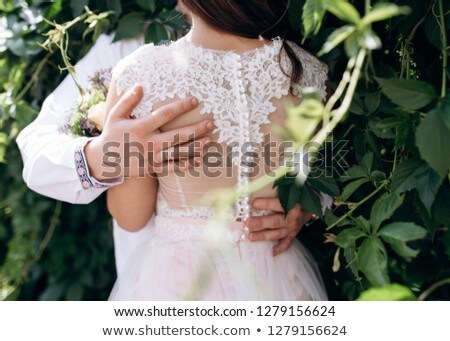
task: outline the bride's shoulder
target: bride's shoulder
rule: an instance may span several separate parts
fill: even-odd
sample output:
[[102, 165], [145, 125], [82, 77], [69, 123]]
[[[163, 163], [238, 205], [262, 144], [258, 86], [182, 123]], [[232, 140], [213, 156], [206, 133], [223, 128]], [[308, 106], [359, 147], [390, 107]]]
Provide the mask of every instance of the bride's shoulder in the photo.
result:
[[307, 51], [306, 50], [295, 43], [291, 41], [288, 41], [288, 44], [297, 56], [302, 63], [305, 68], [305, 66], [310, 67], [316, 67], [323, 70], [327, 70], [328, 71], [327, 65], [311, 53]]
[[148, 63], [151, 59], [153, 61], [164, 58], [164, 53], [170, 49], [170, 45], [155, 45], [152, 43], [146, 44], [136, 50], [119, 61], [114, 69], [115, 72], [121, 71], [125, 68], [129, 67], [138, 66], [144, 62]]
[[328, 79], [328, 74], [329, 70], [327, 65], [318, 58], [295, 43], [291, 41], [288, 41], [289, 47], [293, 50], [297, 57], [300, 61], [302, 65], [302, 77], [299, 85], [306, 87], [314, 87], [318, 89], [321, 95], [324, 100], [326, 96], [326, 83]]
[[164, 45], [157, 45], [150, 43], [142, 46], [118, 62], [112, 71], [112, 78], [116, 81], [117, 87], [119, 93], [127, 89], [130, 84], [140, 80], [154, 74], [155, 66], [159, 63], [170, 63], [169, 58], [172, 48], [172, 44]]

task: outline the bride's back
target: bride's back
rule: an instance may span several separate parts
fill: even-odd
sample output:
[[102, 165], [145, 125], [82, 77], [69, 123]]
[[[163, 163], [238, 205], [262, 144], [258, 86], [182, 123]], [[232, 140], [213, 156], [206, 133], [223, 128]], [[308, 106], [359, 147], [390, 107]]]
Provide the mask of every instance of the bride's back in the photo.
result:
[[[180, 209], [180, 215], [187, 208], [198, 210], [198, 216], [210, 216], [211, 212], [206, 207], [199, 207], [199, 201], [207, 202], [208, 196], [213, 194], [215, 189], [236, 186], [242, 179], [238, 171], [243, 171], [241, 161], [244, 152], [253, 151], [257, 157], [248, 169], [250, 178], [254, 179], [274, 170], [278, 165], [280, 150], [280, 139], [271, 131], [274, 124], [283, 126], [285, 118], [286, 103], [300, 104], [300, 98], [292, 95], [291, 80], [289, 73], [292, 69], [290, 60], [284, 51], [282, 39], [278, 38], [260, 48], [250, 50], [241, 54], [230, 51], [212, 50], [196, 46], [185, 38], [166, 46], [146, 45], [120, 62], [113, 71], [118, 93], [128, 90], [135, 82], [143, 85], [144, 97], [132, 114], [137, 117], [149, 114], [155, 109], [176, 99], [195, 95], [201, 105], [195, 110], [181, 116], [164, 126], [162, 130], [169, 130], [192, 124], [211, 117], [217, 128], [211, 136], [211, 143], [208, 148], [202, 165], [189, 170], [159, 176], [159, 189], [158, 212], [168, 207], [173, 216], [176, 208]], [[314, 57], [290, 41], [289, 46], [294, 50], [303, 67], [303, 73], [298, 85], [302, 87], [312, 86], [317, 88], [325, 96], [326, 67]], [[253, 195], [257, 197], [268, 197], [275, 196], [274, 190], [269, 187]]]
[[[176, 119], [165, 126], [161, 130], [176, 129], [211, 117], [217, 128], [211, 137], [213, 143], [208, 147], [201, 166], [187, 171], [158, 176], [159, 184], [157, 213], [167, 215], [209, 217], [213, 211], [206, 206], [199, 206], [199, 200], [205, 205], [215, 189], [233, 186], [247, 186], [249, 181], [272, 171], [278, 166], [280, 151], [280, 139], [272, 133], [272, 124], [283, 125], [285, 120], [285, 108], [287, 103], [299, 104], [302, 99], [292, 94], [292, 81], [302, 87], [309, 86], [316, 87], [325, 96], [326, 67], [315, 58], [296, 45], [283, 39], [290, 26], [286, 5], [280, 0], [213, 1], [179, 0], [179, 4], [182, 11], [191, 17], [193, 25], [189, 39], [185, 38], [166, 46], [146, 45], [120, 62], [113, 71], [118, 93], [122, 93], [138, 82], [143, 86], [144, 94], [142, 101], [132, 113], [136, 117], [147, 115], [155, 109], [176, 99], [194, 96], [201, 102], [199, 108]], [[235, 218], [239, 219], [248, 216], [249, 197], [237, 201]], [[268, 197], [275, 196], [274, 190], [269, 187], [253, 195]], [[198, 46], [190, 42], [193, 36], [197, 37]], [[239, 53], [234, 51], [236, 46], [240, 46]], [[200, 47], [206, 44], [214, 49]]]

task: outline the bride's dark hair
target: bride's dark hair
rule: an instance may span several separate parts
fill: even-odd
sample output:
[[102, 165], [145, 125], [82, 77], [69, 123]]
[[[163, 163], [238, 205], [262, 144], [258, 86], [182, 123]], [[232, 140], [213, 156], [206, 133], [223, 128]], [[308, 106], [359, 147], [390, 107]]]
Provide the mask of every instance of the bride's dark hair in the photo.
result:
[[295, 84], [301, 79], [303, 69], [300, 61], [285, 39], [291, 29], [288, 12], [289, 2], [282, 0], [181, 0], [182, 3], [191, 11], [200, 17], [213, 27], [219, 30], [239, 36], [247, 38], [256, 39], [261, 36], [268, 40], [279, 37], [283, 40], [283, 47], [292, 63], [292, 73], [290, 76]]

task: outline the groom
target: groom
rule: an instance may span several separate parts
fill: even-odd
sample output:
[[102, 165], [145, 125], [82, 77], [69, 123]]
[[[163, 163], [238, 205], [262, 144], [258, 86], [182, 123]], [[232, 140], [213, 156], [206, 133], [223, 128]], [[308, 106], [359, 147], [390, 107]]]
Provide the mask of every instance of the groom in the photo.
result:
[[[122, 179], [100, 179], [96, 176], [101, 166], [98, 155], [93, 155], [90, 148], [94, 140], [83, 137], [73, 137], [60, 133], [60, 128], [67, 122], [71, 108], [75, 107], [78, 91], [76, 85], [69, 76], [60, 85], [46, 100], [37, 119], [20, 133], [17, 139], [24, 163], [23, 177], [29, 188], [43, 195], [59, 200], [77, 204], [86, 204], [91, 202], [108, 189], [121, 183]], [[247, 224], [251, 232], [249, 236], [249, 241], [273, 240], [278, 241], [273, 250], [274, 255], [286, 251], [304, 224], [311, 219], [311, 215], [302, 211], [298, 204], [286, 217], [278, 199], [256, 199], [252, 204], [257, 210], [270, 210], [279, 213], [267, 216], [250, 218]], [[148, 142], [161, 138], [159, 128], [167, 120], [190, 110], [197, 105], [194, 101], [182, 100], [159, 109], [147, 118], [138, 121], [130, 119], [130, 113], [141, 99], [142, 91], [128, 92], [110, 114], [116, 116], [102, 134], [108, 134], [114, 140], [133, 129], [146, 132], [138, 136]], [[113, 35], [102, 35], [90, 51], [75, 67], [78, 81], [82, 87], [86, 88], [90, 78], [97, 71], [115, 66], [117, 62], [139, 48], [143, 43], [143, 37], [112, 43]], [[113, 220], [116, 263], [118, 275], [122, 272], [125, 261], [140, 241], [149, 233], [153, 224], [152, 219], [141, 231], [133, 233], [125, 231]], [[184, 128], [187, 134], [197, 132], [207, 133], [211, 128], [206, 121]], [[80, 183], [78, 172], [83, 161], [86, 167], [85, 181]], [[75, 166], [74, 156], [78, 151], [83, 155]], [[154, 154], [163, 152], [163, 150], [147, 150]], [[169, 165], [180, 160], [170, 160]]]

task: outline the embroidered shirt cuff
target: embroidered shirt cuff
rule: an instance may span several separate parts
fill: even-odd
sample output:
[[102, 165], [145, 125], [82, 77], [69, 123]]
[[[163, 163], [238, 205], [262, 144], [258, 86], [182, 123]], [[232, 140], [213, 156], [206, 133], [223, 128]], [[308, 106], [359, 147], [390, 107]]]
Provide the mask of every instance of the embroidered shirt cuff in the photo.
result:
[[98, 189], [104, 189], [121, 184], [122, 184], [124, 180], [123, 177], [115, 179], [104, 181], [99, 181], [90, 175], [88, 166], [86, 161], [86, 157], [84, 151], [86, 144], [94, 138], [89, 138], [77, 147], [74, 154], [75, 168], [78, 177], [84, 190], [88, 190], [93, 188]]

